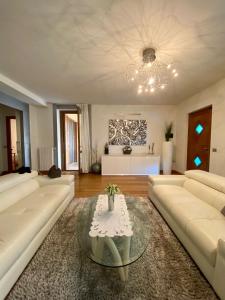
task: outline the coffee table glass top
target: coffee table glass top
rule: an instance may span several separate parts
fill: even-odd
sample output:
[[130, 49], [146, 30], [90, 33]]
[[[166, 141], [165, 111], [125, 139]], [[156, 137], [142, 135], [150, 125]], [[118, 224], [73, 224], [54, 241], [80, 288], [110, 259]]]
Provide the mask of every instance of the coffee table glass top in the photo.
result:
[[90, 229], [93, 224], [93, 217], [96, 209], [96, 205], [98, 200], [98, 196], [86, 199], [82, 211], [79, 216], [79, 239], [82, 251], [92, 260], [98, 264], [110, 267], [122, 267], [131, 264], [141, 257], [148, 245], [150, 237], [150, 226], [147, 203], [139, 198], [129, 196], [125, 196], [125, 199], [131, 227], [132, 231], [132, 234], [125, 235], [111, 236], [103, 235], [105, 236], [90, 236]]

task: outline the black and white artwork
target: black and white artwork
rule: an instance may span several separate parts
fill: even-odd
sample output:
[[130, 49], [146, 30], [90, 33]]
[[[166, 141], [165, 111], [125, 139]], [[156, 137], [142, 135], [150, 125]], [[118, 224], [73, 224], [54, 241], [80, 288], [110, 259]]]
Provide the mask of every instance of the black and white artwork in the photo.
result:
[[145, 120], [119, 120], [113, 119], [115, 120], [109, 120], [109, 144], [112, 145], [146, 145], [147, 135], [147, 121]]

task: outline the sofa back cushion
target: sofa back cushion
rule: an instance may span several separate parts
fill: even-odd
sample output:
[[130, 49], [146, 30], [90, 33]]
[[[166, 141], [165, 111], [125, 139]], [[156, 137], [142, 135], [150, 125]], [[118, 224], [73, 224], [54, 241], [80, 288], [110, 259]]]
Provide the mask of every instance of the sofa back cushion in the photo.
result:
[[36, 180], [30, 179], [28, 180], [16, 185], [13, 187], [4, 191], [5, 192], [0, 192], [0, 212], [3, 211], [9, 207], [14, 204], [18, 201], [24, 198], [39, 188], [39, 184]]
[[190, 170], [185, 172], [185, 176], [191, 179], [193, 179], [199, 182], [223, 193], [225, 193], [225, 177], [220, 176], [215, 174], [200, 170]]
[[25, 174], [14, 173], [8, 174], [0, 177], [0, 192], [2, 192], [12, 187], [13, 187], [18, 184], [28, 180], [37, 176], [38, 176], [38, 172], [37, 171], [33, 171], [30, 173], [23, 173]]
[[220, 211], [222, 210], [222, 209], [225, 205], [225, 194], [202, 183], [192, 179], [187, 179], [184, 184], [184, 188], [194, 195], [195, 196], [202, 200], [206, 202], [213, 207]]

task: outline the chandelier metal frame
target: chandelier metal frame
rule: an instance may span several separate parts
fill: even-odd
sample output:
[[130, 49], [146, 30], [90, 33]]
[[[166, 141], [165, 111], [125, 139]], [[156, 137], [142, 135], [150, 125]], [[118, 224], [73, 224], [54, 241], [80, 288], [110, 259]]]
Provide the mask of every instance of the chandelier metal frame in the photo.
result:
[[172, 65], [172, 63], [167, 64], [158, 60], [157, 61], [156, 52], [154, 48], [145, 48], [142, 53], [142, 63], [138, 66], [134, 64], [128, 66], [126, 73], [127, 80], [130, 82], [135, 82], [138, 84], [137, 93], [140, 94], [149, 93], [147, 92], [153, 93], [156, 89], [164, 90], [169, 83], [171, 79], [178, 77], [178, 73], [176, 69]]

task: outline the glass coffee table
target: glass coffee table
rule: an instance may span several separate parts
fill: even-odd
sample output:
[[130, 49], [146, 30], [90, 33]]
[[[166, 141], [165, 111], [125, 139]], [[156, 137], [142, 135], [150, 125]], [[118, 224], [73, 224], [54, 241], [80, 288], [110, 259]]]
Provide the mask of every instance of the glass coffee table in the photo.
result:
[[150, 237], [150, 225], [149, 218], [146, 207], [146, 203], [135, 197], [129, 196], [118, 195], [115, 201], [115, 206], [114, 211], [109, 212], [108, 209], [107, 195], [97, 195], [99, 196], [89, 198], [85, 201], [82, 212], [80, 214], [79, 219], [79, 238], [82, 250], [92, 261], [103, 266], [109, 267], [118, 268], [119, 274], [122, 281], [126, 281], [128, 278], [128, 266], [138, 260], [145, 251], [148, 245]]

